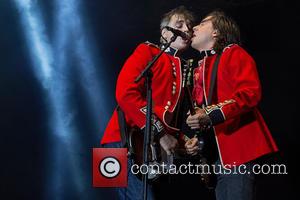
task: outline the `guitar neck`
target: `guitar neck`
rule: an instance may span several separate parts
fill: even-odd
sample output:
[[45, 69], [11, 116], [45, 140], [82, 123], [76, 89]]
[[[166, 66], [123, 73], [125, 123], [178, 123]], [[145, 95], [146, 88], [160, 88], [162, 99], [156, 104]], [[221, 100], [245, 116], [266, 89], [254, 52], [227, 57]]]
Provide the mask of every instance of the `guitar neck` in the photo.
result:
[[185, 89], [188, 101], [187, 100], [188, 104], [188, 107], [190, 111], [191, 115], [192, 115], [196, 114], [194, 105], [192, 97], [191, 90], [189, 85], [186, 85]]

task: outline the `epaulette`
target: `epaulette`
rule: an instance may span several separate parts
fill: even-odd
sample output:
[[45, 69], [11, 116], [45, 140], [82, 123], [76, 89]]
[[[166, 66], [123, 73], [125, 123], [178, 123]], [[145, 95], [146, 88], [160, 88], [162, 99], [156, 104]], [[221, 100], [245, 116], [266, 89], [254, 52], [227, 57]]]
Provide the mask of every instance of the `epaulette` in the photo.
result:
[[146, 45], [155, 47], [159, 49], [161, 48], [159, 46], [148, 41], [147, 41], [143, 43], [147, 44]]
[[225, 47], [224, 46], [223, 52], [228, 49], [229, 49], [234, 45], [236, 44], [233, 43], [231, 44], [230, 44]]

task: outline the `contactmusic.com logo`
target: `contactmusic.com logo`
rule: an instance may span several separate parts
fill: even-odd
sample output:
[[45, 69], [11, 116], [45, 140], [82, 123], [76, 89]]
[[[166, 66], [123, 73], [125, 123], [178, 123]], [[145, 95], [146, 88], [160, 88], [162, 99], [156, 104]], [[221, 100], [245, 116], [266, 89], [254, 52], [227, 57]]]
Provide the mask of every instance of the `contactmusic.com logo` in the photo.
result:
[[127, 172], [128, 174], [127, 165], [127, 148], [93, 148], [93, 187], [127, 187]]

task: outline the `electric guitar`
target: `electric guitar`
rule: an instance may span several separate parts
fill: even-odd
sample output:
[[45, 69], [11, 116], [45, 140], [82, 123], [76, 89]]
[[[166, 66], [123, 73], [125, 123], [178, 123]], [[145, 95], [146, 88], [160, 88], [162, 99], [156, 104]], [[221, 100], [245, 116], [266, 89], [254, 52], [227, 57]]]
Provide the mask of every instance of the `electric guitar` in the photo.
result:
[[[193, 60], [188, 60], [187, 69], [186, 67], [187, 74], [184, 87], [185, 95], [186, 95], [188, 100], [187, 102], [189, 110], [191, 115], [195, 115], [196, 113], [194, 103], [191, 92], [192, 88], [191, 87], [193, 78], [192, 74], [193, 75], [192, 71], [193, 69], [192, 64], [193, 66]], [[209, 155], [206, 155], [207, 150], [206, 146], [209, 144], [206, 144], [206, 139], [205, 134], [211, 134], [208, 132], [202, 132], [199, 130], [195, 130], [195, 135], [198, 139], [199, 150], [198, 154], [199, 158], [199, 164], [202, 166], [209, 166], [210, 164], [207, 158], [205, 158]], [[213, 189], [214, 185], [214, 181], [211, 179], [214, 179], [210, 176], [209, 171], [207, 167], [202, 167], [203, 170], [200, 175], [201, 180], [205, 185], [208, 189]], [[186, 135], [185, 140], [187, 142], [193, 142]]]
[[[201, 136], [208, 133], [200, 133], [199, 131], [195, 131], [195, 134], [198, 138], [200, 150], [197, 156], [192, 156], [187, 154], [184, 146], [185, 142], [189, 142], [191, 138], [185, 135], [181, 138], [184, 140], [178, 140], [179, 144], [174, 153], [169, 156], [160, 145], [153, 135], [150, 139], [150, 145], [148, 153], [149, 166], [155, 166], [147, 169], [148, 171], [148, 178], [149, 182], [153, 182], [161, 176], [165, 174], [163, 170], [168, 170], [169, 167], [174, 164], [174, 160], [176, 156], [180, 155], [180, 157], [195, 159], [195, 157], [198, 159], [200, 165], [205, 166], [209, 165], [204, 152], [207, 150], [203, 147], [207, 146], [204, 137]], [[144, 133], [137, 127], [133, 127], [129, 129], [128, 136], [128, 141], [129, 155], [135, 165], [137, 165], [141, 169], [143, 162], [143, 151]], [[192, 115], [196, 113], [195, 110], [191, 93], [191, 89], [192, 71], [192, 63], [188, 63], [189, 68], [185, 68], [184, 74], [188, 72], [188, 76], [184, 76], [183, 86], [188, 99], [188, 105], [190, 112]], [[212, 188], [212, 182], [208, 173], [207, 168], [202, 168], [204, 169], [200, 175], [201, 180], [207, 188]], [[143, 176], [143, 175], [140, 171], [136, 174], [141, 181]], [[165, 164], [163, 168], [161, 164]], [[168, 118], [172, 118], [171, 116]]]

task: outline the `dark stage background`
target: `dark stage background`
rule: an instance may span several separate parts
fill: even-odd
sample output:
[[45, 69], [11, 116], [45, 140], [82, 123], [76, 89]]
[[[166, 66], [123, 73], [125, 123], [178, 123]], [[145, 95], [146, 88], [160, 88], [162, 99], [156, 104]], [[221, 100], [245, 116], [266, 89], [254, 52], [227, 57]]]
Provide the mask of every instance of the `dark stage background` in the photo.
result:
[[[52, 47], [54, 58], [51, 65], [55, 68], [54, 78], [50, 79], [40, 76], [39, 64], [33, 61], [39, 55], [31, 50], [37, 48], [29, 37], [23, 11], [17, 6], [24, 1], [0, 0], [0, 112], [1, 116], [0, 125], [0, 199], [113, 199], [111, 189], [92, 188], [91, 151], [92, 147], [98, 147], [105, 127], [116, 104], [114, 97], [115, 82], [119, 71], [125, 60], [139, 43], [147, 40], [157, 43], [159, 36], [159, 21], [162, 14], [179, 5], [184, 5], [196, 13], [199, 18], [215, 8], [222, 8], [237, 21], [241, 29], [243, 45], [256, 60], [263, 88], [263, 97], [260, 105], [260, 109], [280, 149], [280, 154], [275, 162], [287, 164], [288, 175], [261, 176], [258, 180], [258, 199], [292, 199], [297, 190], [297, 163], [299, 143], [298, 119], [298, 73], [299, 21], [299, 10], [294, 3], [282, 0], [241, 0], [179, 1], [175, 0], [147, 1], [125, 1], [117, 0], [105, 1], [87, 0], [51, 1], [41, 0], [33, 1], [39, 7], [44, 26], [40, 32], [47, 36], [47, 45]], [[78, 15], [72, 11], [59, 16], [58, 2], [65, 2], [65, 6], [76, 4]], [[62, 71], [56, 64], [61, 58], [60, 67], [68, 66]], [[59, 42], [64, 38], [66, 42], [62, 46]], [[197, 54], [191, 50], [186, 56]], [[57, 123], [57, 119], [63, 119], [62, 125]], [[63, 30], [72, 27], [69, 32]], [[43, 53], [40, 58], [46, 58]], [[60, 134], [61, 129], [65, 134]]]

